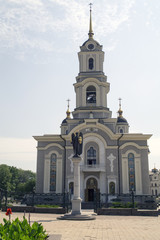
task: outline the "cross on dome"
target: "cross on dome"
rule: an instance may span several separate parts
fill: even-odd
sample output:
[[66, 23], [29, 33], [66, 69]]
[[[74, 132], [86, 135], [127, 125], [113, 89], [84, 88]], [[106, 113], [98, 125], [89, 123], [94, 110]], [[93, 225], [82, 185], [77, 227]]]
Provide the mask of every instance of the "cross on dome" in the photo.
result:
[[89, 29], [89, 33], [88, 34], [90, 39], [92, 39], [94, 34], [92, 28], [92, 5], [94, 4], [90, 3], [89, 6], [90, 4], [90, 18]]
[[65, 100], [68, 102], [68, 107], [67, 105], [68, 108], [66, 112], [67, 116], [67, 119], [70, 119], [70, 114], [69, 105], [70, 99]]

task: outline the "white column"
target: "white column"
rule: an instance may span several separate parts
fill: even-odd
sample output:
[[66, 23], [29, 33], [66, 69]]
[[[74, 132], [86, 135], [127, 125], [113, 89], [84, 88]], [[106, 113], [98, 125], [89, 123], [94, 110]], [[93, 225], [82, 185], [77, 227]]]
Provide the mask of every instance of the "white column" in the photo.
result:
[[136, 193], [137, 195], [141, 195], [142, 193], [142, 188], [141, 173], [141, 169], [140, 158], [135, 158], [135, 175], [136, 189]]
[[62, 159], [57, 159], [56, 170], [56, 193], [62, 193]]
[[129, 186], [128, 171], [128, 159], [127, 158], [123, 158], [122, 161], [122, 183], [123, 191], [124, 195], [125, 193], [129, 193]]
[[74, 169], [74, 199], [79, 199], [80, 197], [80, 166], [79, 164], [81, 160], [81, 158], [72, 158]]
[[101, 172], [100, 175], [100, 192], [102, 193], [106, 193], [106, 177], [105, 173]]
[[44, 166], [44, 183], [43, 192], [45, 193], [49, 193], [50, 181], [50, 159], [45, 159]]
[[81, 201], [82, 201], [80, 197], [80, 164], [81, 158], [79, 157], [74, 157], [72, 158], [74, 169], [74, 194], [72, 202], [72, 213], [70, 214], [75, 215], [80, 215], [81, 213]]

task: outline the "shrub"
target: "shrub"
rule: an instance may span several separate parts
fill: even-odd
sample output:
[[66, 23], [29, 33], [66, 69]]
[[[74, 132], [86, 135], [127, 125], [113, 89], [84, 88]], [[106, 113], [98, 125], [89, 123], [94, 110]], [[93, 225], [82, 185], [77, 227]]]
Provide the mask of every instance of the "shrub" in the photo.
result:
[[8, 220], [4, 219], [3, 218], [4, 224], [0, 224], [0, 239], [7, 240], [43, 240], [48, 238], [48, 237], [45, 230], [44, 230], [42, 225], [36, 222], [33, 223], [31, 227], [25, 218], [23, 218], [23, 221], [20, 221], [17, 217], [12, 223]]
[[[112, 205], [111, 209], [112, 208], [132, 208], [133, 207], [133, 203], [131, 202], [121, 203], [123, 202], [113, 202]], [[134, 205], [135, 209], [137, 207], [137, 203], [135, 201]]]

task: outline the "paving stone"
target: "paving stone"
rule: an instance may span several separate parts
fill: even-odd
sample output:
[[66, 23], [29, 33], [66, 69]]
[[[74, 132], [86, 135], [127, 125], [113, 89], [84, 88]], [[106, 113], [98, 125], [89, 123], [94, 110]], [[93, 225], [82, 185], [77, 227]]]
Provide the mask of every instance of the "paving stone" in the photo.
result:
[[[160, 216], [156, 217], [127, 216], [99, 216], [101, 215], [96, 216], [96, 220], [88, 221], [77, 221], [57, 220], [58, 215], [54, 214], [46, 214], [32, 213], [30, 217], [32, 222], [36, 221], [42, 224], [46, 230], [49, 236], [49, 240], [136, 240], [155, 240], [160, 239]], [[14, 213], [11, 215], [12, 219], [18, 218], [22, 220], [23, 218], [23, 213]], [[0, 212], [0, 222], [3, 223], [3, 218], [7, 218], [4, 212]], [[26, 212], [26, 218], [28, 218], [28, 214]], [[85, 211], [84, 214], [87, 214]]]

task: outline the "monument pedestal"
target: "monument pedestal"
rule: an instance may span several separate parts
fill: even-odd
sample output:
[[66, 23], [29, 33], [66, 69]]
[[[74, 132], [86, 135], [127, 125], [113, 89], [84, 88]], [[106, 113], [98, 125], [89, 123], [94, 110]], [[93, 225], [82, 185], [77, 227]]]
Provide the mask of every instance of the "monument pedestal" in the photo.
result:
[[81, 213], [81, 201], [83, 200], [79, 199], [73, 199], [72, 202], [72, 210], [71, 214], [74, 215], [80, 215]]
[[72, 209], [71, 214], [66, 214], [63, 216], [57, 218], [57, 219], [62, 220], [94, 220], [95, 218], [95, 216], [89, 215], [85, 215], [81, 214], [81, 203], [82, 199], [80, 197], [80, 165], [81, 157], [75, 157], [75, 155], [72, 159], [74, 168], [74, 196], [72, 202]]

